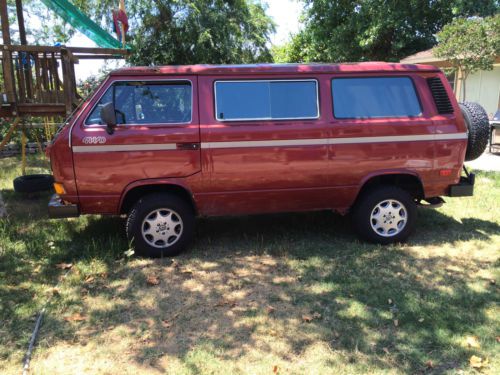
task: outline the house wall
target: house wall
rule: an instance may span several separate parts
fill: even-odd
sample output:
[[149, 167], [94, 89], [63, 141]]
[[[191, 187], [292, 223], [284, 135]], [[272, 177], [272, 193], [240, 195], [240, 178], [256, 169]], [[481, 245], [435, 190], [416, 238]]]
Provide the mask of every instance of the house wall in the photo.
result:
[[490, 117], [499, 109], [500, 105], [500, 64], [495, 64], [494, 69], [490, 71], [480, 71], [470, 75], [469, 76], [466, 81], [465, 90], [465, 100], [463, 97], [463, 90], [459, 89], [458, 84], [456, 94], [459, 101], [466, 101], [477, 102], [484, 107]]

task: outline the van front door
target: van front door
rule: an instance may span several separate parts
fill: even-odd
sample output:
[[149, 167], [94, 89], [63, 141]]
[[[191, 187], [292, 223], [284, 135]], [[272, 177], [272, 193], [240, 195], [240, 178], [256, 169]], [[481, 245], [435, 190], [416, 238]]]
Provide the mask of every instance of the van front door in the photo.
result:
[[[183, 177], [195, 174], [200, 170], [199, 124], [197, 110], [197, 77], [176, 77], [174, 79], [161, 79], [155, 78], [138, 80], [132, 79], [125, 80], [111, 79], [101, 88], [73, 128], [71, 138], [73, 152], [75, 173], [81, 208], [84, 213], [102, 212], [116, 213], [121, 196], [128, 185], [139, 180]], [[110, 135], [99, 114], [101, 106], [110, 102], [114, 103], [118, 125]]]

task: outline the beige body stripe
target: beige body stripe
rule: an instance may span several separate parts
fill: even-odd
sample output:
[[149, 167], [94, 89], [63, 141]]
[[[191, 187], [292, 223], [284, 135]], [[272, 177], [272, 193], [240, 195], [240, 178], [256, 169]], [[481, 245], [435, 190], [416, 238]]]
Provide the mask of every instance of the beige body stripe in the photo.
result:
[[393, 136], [365, 137], [335, 138], [309, 139], [287, 140], [242, 141], [202, 142], [200, 148], [207, 149], [236, 148], [267, 147], [299, 146], [318, 145], [358, 144], [375, 143], [404, 142], [417, 141], [434, 141], [467, 139], [467, 133], [450, 133], [448, 134], [437, 134], [415, 135]]
[[178, 146], [175, 144], [142, 144], [130, 145], [126, 144], [124, 145], [105, 145], [73, 146], [73, 151], [76, 153], [88, 153], [103, 152], [138, 151], [152, 151], [171, 150], [175, 150]]
[[[288, 147], [299, 146], [322, 145], [356, 144], [377, 143], [402, 142], [458, 140], [467, 139], [467, 133], [449, 133], [447, 134], [405, 135], [401, 136], [356, 137], [342, 138], [302, 139], [278, 140], [240, 141], [204, 142], [201, 143], [201, 149], [207, 149], [245, 148], [264, 147]], [[148, 144], [126, 145], [99, 145], [73, 146], [73, 152], [78, 153], [110, 152], [137, 151], [152, 151], [173, 150], [177, 150], [177, 145], [173, 143], [169, 144]]]

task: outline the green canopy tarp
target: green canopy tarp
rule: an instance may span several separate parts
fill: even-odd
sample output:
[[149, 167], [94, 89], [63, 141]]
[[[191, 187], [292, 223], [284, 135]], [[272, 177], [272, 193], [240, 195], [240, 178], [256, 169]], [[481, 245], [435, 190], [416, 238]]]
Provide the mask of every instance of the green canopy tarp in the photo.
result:
[[67, 0], [41, 0], [44, 4], [73, 27], [85, 35], [97, 44], [100, 48], [122, 48], [121, 43], [83, 13], [80, 10]]

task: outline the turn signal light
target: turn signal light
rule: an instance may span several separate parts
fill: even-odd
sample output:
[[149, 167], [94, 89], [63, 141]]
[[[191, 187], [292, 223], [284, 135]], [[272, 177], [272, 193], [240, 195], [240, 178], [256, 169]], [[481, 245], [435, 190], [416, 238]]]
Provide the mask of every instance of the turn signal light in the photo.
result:
[[58, 195], [62, 195], [66, 194], [66, 192], [62, 183], [57, 183], [57, 182], [53, 184], [55, 191]]
[[443, 169], [441, 170], [440, 170], [439, 174], [441, 175], [439, 176], [446, 177], [451, 176], [452, 172], [452, 170], [450, 169]]

